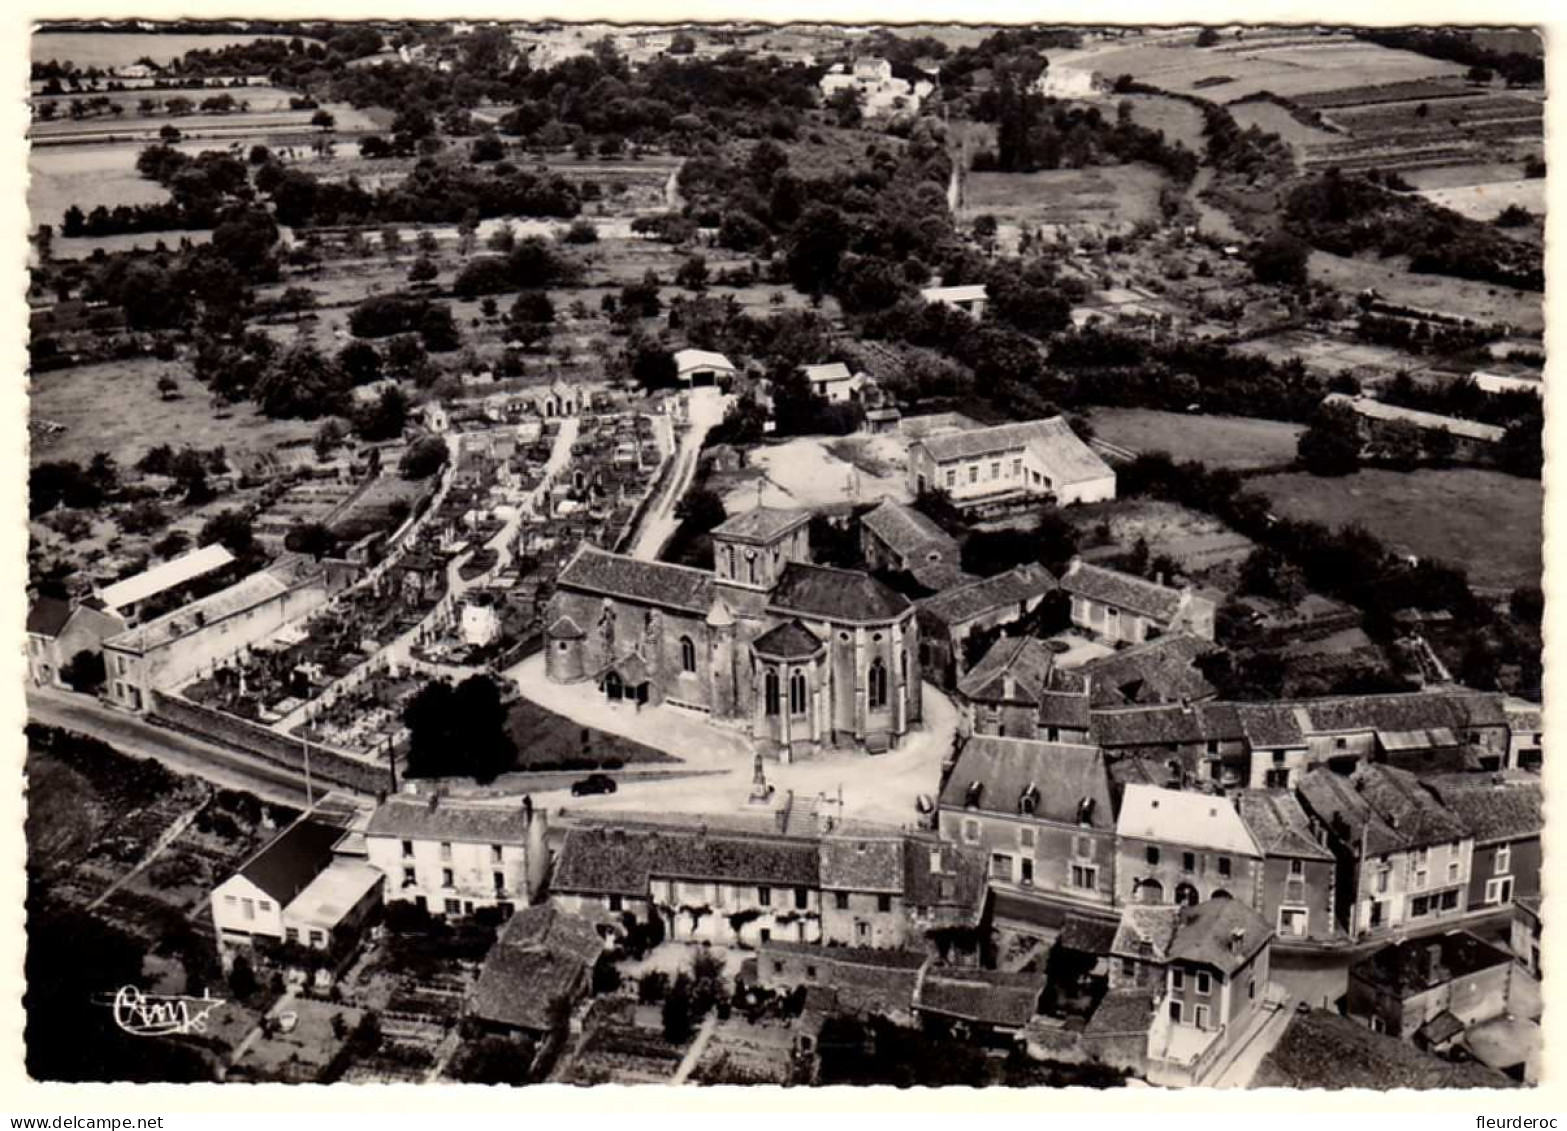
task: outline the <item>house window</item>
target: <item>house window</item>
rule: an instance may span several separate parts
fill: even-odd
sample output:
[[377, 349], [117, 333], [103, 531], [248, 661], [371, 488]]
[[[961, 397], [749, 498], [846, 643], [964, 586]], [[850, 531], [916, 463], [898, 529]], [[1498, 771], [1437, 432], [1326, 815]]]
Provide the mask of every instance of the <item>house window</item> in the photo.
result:
[[401, 842], [402, 854], [403, 858], [411, 858], [414, 854], [414, 847], [412, 841], [406, 839]]
[[230, 895], [224, 895], [224, 901], [227, 906], [236, 906], [238, 901], [236, 896]]
[[892, 898], [890, 894], [883, 893], [878, 895], [877, 900], [877, 904], [878, 912], [884, 914], [892, 912]]
[[246, 920], [253, 920], [255, 917], [255, 905], [253, 899], [245, 898], [241, 900], [243, 916]]
[[1071, 868], [1071, 882], [1073, 887], [1080, 890], [1091, 891], [1097, 889], [1097, 867], [1073, 864]]
[[1385, 894], [1389, 891], [1391, 871], [1391, 865], [1385, 862], [1378, 866], [1376, 878], [1376, 890], [1378, 894]]
[[872, 661], [869, 671], [868, 691], [869, 705], [870, 709], [881, 709], [887, 705], [887, 673], [885, 665], [879, 657]]
[[442, 869], [442, 887], [451, 888], [455, 886], [454, 881], [454, 875], [453, 870], [449, 868]]
[[1430, 902], [1429, 897], [1423, 896], [1413, 898], [1410, 905], [1410, 914], [1412, 918], [1418, 918], [1423, 917], [1429, 913], [1430, 907]]
[[1019, 458], [1014, 458], [1012, 462], [1012, 469], [1011, 474], [1013, 478], [1020, 478], [1022, 475], [1022, 460]]
[[817, 976], [817, 967], [813, 964], [808, 964], [806, 967], [806, 974], [808, 978], [815, 979]]
[[1200, 1029], [1207, 1029], [1209, 1021], [1209, 1007], [1202, 1005], [1195, 1006], [1195, 1026]]
[[1196, 991], [1199, 996], [1208, 996], [1211, 992], [1211, 975], [1203, 970], [1196, 973]]
[[497, 871], [493, 873], [493, 886], [496, 893], [502, 893], [506, 890], [505, 876], [504, 872]]
[[980, 826], [977, 819], [965, 819], [963, 822], [963, 839], [966, 844], [977, 844], [980, 840]]
[[1428, 871], [1423, 868], [1419, 868], [1414, 872], [1412, 880], [1412, 886], [1414, 890], [1424, 890], [1428, 882]]
[[1171, 976], [1171, 988], [1178, 991], [1184, 990], [1185, 976], [1183, 969], [1172, 967], [1170, 972]]
[[272, 909], [272, 905], [270, 901], [266, 900], [260, 900], [258, 904], [259, 910], [263, 912], [270, 912]]
[[1503, 845], [1497, 849], [1494, 859], [1494, 875], [1508, 875], [1511, 870], [1511, 849], [1509, 845]]
[[871, 942], [870, 926], [866, 921], [857, 921], [855, 925], [856, 941], [860, 943], [867, 943]]
[[1458, 891], [1455, 889], [1442, 892], [1440, 898], [1440, 910], [1447, 911], [1455, 910], [1458, 905]]
[[1513, 881], [1511, 876], [1488, 880], [1485, 887], [1485, 903], [1490, 904], [1510, 903], [1512, 897]]
[[809, 894], [808, 889], [801, 887], [797, 887], [794, 891], [794, 905], [797, 910], [803, 910], [807, 908], [809, 904]]
[[849, 893], [845, 892], [834, 892], [835, 908], [840, 911], [845, 911], [849, 909], [850, 899]]
[[402, 871], [402, 886], [407, 887], [416, 886], [416, 870], [412, 867], [404, 867]]
[[1051, 742], [1055, 742], [1059, 741], [1059, 728], [1053, 726], [1048, 728], [1047, 729], [1047, 741]]
[[1307, 910], [1300, 908], [1286, 908], [1280, 908], [1279, 917], [1279, 935], [1289, 937], [1303, 937], [1307, 932], [1309, 917]]
[[456, 916], [461, 914], [461, 902], [456, 899], [446, 899], [444, 902], [444, 911], [446, 915]]
[[286, 941], [296, 944], [299, 940], [299, 933], [298, 928], [290, 927], [285, 930]]
[[1025, 826], [1019, 829], [1019, 841], [1020, 847], [1027, 849], [1034, 849], [1036, 842], [1036, 834], [1033, 828]]
[[1196, 855], [1191, 852], [1183, 852], [1182, 857], [1182, 870], [1187, 873], [1192, 873], [1196, 871]]
[[491, 859], [493, 864], [500, 864], [503, 860], [503, 846], [499, 845], [491, 845]]
[[777, 716], [780, 712], [780, 688], [779, 679], [776, 670], [769, 668], [764, 675], [764, 698], [766, 715]]
[[1145, 859], [1147, 864], [1151, 866], [1157, 866], [1160, 862], [1160, 849], [1156, 846], [1148, 846], [1145, 850]]
[[1169, 1010], [1171, 1019], [1174, 1023], [1178, 1024], [1182, 1023], [1183, 1015], [1183, 1003], [1179, 1001], [1171, 1001], [1169, 1005]]
[[949, 469], [946, 473], [946, 484], [948, 488], [952, 488], [956, 486], [956, 480], [957, 478], [956, 471]]
[[607, 907], [610, 912], [620, 912], [623, 908], [623, 903], [622, 896], [618, 894], [612, 894], [607, 897]]
[[1304, 862], [1299, 859], [1292, 859], [1290, 862], [1290, 876], [1293, 878], [1300, 878], [1304, 876]]
[[797, 670], [792, 673], [789, 681], [790, 693], [790, 709], [792, 715], [803, 715], [807, 708], [807, 699], [806, 682], [803, 672]]
[[324, 945], [325, 941], [325, 935], [322, 930], [312, 929], [309, 933], [309, 942], [312, 947], [319, 947]]
[[760, 906], [767, 907], [771, 907], [771, 889], [768, 887], [758, 887], [758, 902]]
[[681, 664], [683, 672], [692, 673], [696, 672], [696, 652], [694, 644], [689, 636], [682, 636], [680, 640]]
[[444, 861], [448, 861], [452, 859], [452, 845], [448, 842], [442, 842], [440, 846], [440, 858]]
[[1222, 877], [1230, 877], [1232, 873], [1232, 865], [1231, 858], [1224, 856], [1219, 856], [1217, 862], [1218, 873]]
[[979, 474], [979, 469], [978, 465], [973, 465], [969, 467], [969, 483], [972, 484], [977, 483]]
[[1347, 749], [1347, 739], [1343, 737], [1339, 737], [1335, 739], [1335, 749], [1339, 750], [1343, 750]]
[[761, 928], [759, 931], [759, 939], [763, 944], [770, 942], [771, 938], [771, 932], [770, 928]]
[[991, 875], [996, 878], [1011, 880], [1012, 875], [1012, 856], [1002, 853], [992, 853], [991, 858]]
[[1460, 875], [1460, 862], [1456, 860], [1449, 862], [1447, 868], [1447, 879], [1449, 883], [1455, 883], [1459, 881]]
[[1001, 463], [998, 461], [993, 461], [990, 468], [990, 472], [992, 480], [1000, 478]]
[[1020, 874], [1019, 879], [1020, 883], [1028, 886], [1032, 886], [1034, 879], [1034, 864], [1033, 860], [1025, 857], [1020, 860]]
[[781, 960], [774, 960], [773, 965], [774, 974], [782, 974], [784, 970], [784, 962]]
[[1428, 861], [1428, 848], [1422, 847], [1416, 849], [1414, 853], [1414, 863], [1417, 868], [1424, 868]]
[[1211, 755], [1215, 755], [1219, 753], [1219, 742], [1216, 740], [1209, 740], [1207, 743], [1207, 753]]
[[1135, 976], [1136, 968], [1136, 963], [1132, 958], [1122, 957], [1120, 967], [1122, 976], [1126, 978], [1131, 978]]

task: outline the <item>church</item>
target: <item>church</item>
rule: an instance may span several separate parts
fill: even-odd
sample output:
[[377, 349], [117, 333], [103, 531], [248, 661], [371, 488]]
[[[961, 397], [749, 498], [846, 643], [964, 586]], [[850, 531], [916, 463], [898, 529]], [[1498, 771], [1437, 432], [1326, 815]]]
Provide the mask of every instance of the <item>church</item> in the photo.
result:
[[913, 603], [866, 573], [817, 565], [810, 561], [809, 513], [761, 507], [732, 517], [713, 530], [714, 571], [640, 560], [583, 545], [560, 572], [545, 617], [547, 675], [556, 683], [592, 682], [609, 700], [674, 705], [710, 714], [714, 719], [744, 727], [764, 751], [786, 762], [829, 747], [879, 752], [894, 747], [922, 718], [918, 631]]

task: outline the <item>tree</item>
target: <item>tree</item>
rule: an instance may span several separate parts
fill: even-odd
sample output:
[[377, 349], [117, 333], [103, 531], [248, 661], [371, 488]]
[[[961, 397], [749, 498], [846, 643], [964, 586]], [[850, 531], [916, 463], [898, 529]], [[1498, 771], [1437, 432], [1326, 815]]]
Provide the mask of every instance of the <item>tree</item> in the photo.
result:
[[708, 533], [723, 522], [727, 516], [722, 497], [713, 489], [703, 486], [695, 486], [676, 504], [675, 513], [691, 532]]
[[1260, 241], [1251, 250], [1247, 258], [1254, 277], [1259, 283], [1300, 287], [1305, 285], [1308, 279], [1307, 266], [1310, 248], [1302, 242], [1286, 234], [1279, 234]]
[[330, 132], [334, 130], [336, 123], [335, 116], [329, 111], [322, 109], [316, 111], [310, 120], [310, 124], [323, 132]]
[[591, 222], [584, 220], [577, 220], [571, 224], [564, 236], [564, 242], [573, 245], [586, 245], [598, 242], [599, 237], [597, 229]]
[[1313, 421], [1297, 442], [1297, 454], [1305, 468], [1315, 476], [1339, 476], [1351, 474], [1358, 470], [1361, 445], [1358, 418], [1353, 411], [1345, 407], [1324, 405], [1318, 411]]
[[289, 552], [309, 555], [318, 561], [334, 551], [336, 544], [336, 540], [329, 529], [319, 522], [298, 523], [294, 528], [288, 531], [284, 541], [285, 547]]
[[313, 447], [318, 460], [325, 461], [342, 444], [345, 437], [345, 431], [341, 423], [335, 418], [328, 418], [318, 428], [313, 439]]
[[515, 764], [516, 748], [507, 730], [507, 709], [502, 700], [500, 685], [487, 673], [471, 676], [455, 687], [443, 682], [429, 682], [410, 699], [404, 711], [404, 722], [409, 730], [408, 776], [415, 777], [460, 776], [473, 777], [479, 785], [488, 784]]
[[402, 457], [399, 466], [399, 471], [403, 478], [410, 480], [420, 480], [438, 473], [446, 464], [449, 457], [449, 452], [445, 441], [437, 437], [426, 437], [412, 444]]
[[457, 351], [461, 344], [461, 335], [452, 314], [450, 307], [444, 304], [431, 304], [419, 320], [418, 334], [425, 348], [432, 353]]
[[677, 1046], [683, 1045], [691, 1038], [693, 1027], [693, 1015], [690, 980], [683, 971], [677, 975], [664, 1000], [661, 1012], [663, 1035], [668, 1042]]
[[316, 293], [308, 287], [294, 286], [285, 289], [278, 299], [278, 304], [281, 310], [293, 316], [295, 321], [300, 321], [305, 313], [315, 309], [318, 303]]
[[709, 269], [705, 258], [700, 255], [691, 255], [683, 260], [674, 277], [675, 285], [694, 292], [700, 292], [706, 288], [709, 276]]
[[252, 519], [242, 511], [226, 510], [206, 521], [197, 535], [197, 546], [221, 544], [237, 557], [244, 557], [255, 545]]
[[1211, 27], [1204, 27], [1198, 34], [1196, 40], [1196, 46], [1205, 48], [1215, 46], [1220, 43], [1221, 39], [1218, 31]]
[[355, 427], [360, 437], [368, 442], [378, 442], [398, 438], [405, 428], [408, 411], [408, 401], [401, 389], [393, 386], [384, 389], [374, 401], [360, 409], [356, 416]]
[[401, 231], [394, 225], [386, 225], [380, 232], [380, 241], [383, 253], [390, 262], [394, 262], [402, 251], [404, 243]]
[[437, 238], [432, 230], [423, 227], [418, 233], [415, 240], [415, 244], [421, 256], [432, 259], [438, 254], [439, 246]]
[[38, 227], [33, 241], [40, 264], [49, 264], [53, 259], [54, 229], [52, 225], [42, 222]]
[[96, 694], [102, 687], [106, 679], [106, 667], [103, 652], [84, 649], [79, 651], [66, 663], [60, 668], [60, 675], [63, 681], [76, 692], [84, 694]]
[[408, 275], [409, 281], [416, 285], [423, 285], [431, 282], [438, 277], [439, 271], [436, 265], [430, 258], [422, 256], [411, 266]]
[[250, 960], [242, 954], [235, 957], [229, 973], [229, 986], [235, 997], [242, 1001], [247, 1001], [256, 993], [259, 988]]
[[637, 351], [631, 365], [632, 377], [649, 392], [664, 388], [673, 388], [678, 382], [678, 370], [673, 353], [664, 347], [656, 345], [645, 345]]
[[381, 358], [375, 347], [368, 343], [355, 341], [348, 344], [337, 355], [337, 364], [351, 385], [357, 386], [372, 383], [381, 377]]
[[106, 496], [115, 492], [119, 485], [119, 469], [116, 461], [108, 452], [100, 451], [93, 455], [86, 470], [86, 476]]

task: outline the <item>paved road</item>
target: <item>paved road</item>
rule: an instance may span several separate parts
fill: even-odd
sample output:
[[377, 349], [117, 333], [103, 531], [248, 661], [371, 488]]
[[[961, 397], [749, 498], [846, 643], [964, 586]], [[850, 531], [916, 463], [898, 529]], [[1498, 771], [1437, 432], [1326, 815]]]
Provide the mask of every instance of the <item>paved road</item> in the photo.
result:
[[265, 800], [300, 807], [307, 798], [302, 775], [180, 732], [158, 727], [138, 717], [115, 711], [85, 696], [39, 689], [27, 690], [29, 721], [65, 728], [95, 737], [130, 755], [151, 758], [180, 773], [195, 774], [219, 786], [248, 791]]
[[[722, 420], [732, 399], [715, 388], [698, 388], [687, 394], [689, 426], [674, 446], [670, 459], [674, 460], [674, 470], [664, 489], [645, 512], [636, 535], [626, 551], [632, 556], [646, 560], [656, 560], [680, 523], [674, 512], [692, 482], [703, 443], [709, 431]], [[668, 427], [666, 417], [662, 427]]]

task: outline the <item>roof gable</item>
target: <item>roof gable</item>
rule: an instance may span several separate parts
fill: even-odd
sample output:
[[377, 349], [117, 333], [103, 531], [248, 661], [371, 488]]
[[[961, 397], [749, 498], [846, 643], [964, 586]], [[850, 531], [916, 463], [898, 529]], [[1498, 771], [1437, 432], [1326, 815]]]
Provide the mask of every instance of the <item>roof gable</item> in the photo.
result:
[[1093, 747], [1043, 742], [1035, 740], [974, 735], [966, 741], [941, 796], [940, 805], [957, 810], [973, 809], [982, 812], [1027, 818], [1023, 803], [1025, 796], [1032, 798], [1034, 818], [1107, 832], [1115, 826], [1107, 771], [1103, 755]]
[[1119, 836], [1155, 841], [1260, 857], [1262, 853], [1235, 808], [1226, 799], [1194, 792], [1167, 789], [1135, 783], [1126, 786], [1116, 828]]

